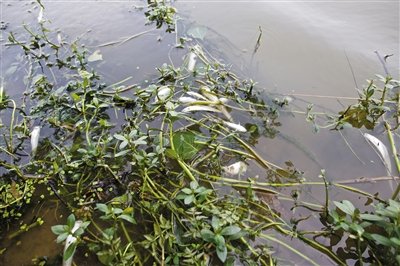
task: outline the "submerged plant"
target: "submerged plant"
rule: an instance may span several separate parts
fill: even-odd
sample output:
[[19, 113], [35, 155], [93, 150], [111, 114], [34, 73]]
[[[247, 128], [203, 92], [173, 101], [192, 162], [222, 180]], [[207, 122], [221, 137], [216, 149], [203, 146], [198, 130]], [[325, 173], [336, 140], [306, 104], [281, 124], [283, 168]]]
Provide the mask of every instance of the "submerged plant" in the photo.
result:
[[[391, 217], [392, 209], [397, 207], [395, 200], [378, 207], [379, 226], [386, 230], [384, 238], [368, 233], [365, 221], [374, 222], [376, 217], [363, 215], [348, 202], [335, 203], [346, 215], [336, 211], [328, 211], [328, 194], [325, 207], [299, 200], [297, 188], [308, 184], [304, 175], [289, 161], [283, 168], [262, 158], [253, 145], [260, 135], [274, 137], [277, 131], [280, 108], [288, 104], [288, 100], [262, 99], [255, 93], [253, 81], [240, 79], [228, 66], [210, 58], [200, 45], [191, 46], [187, 52], [192, 61], [179, 67], [165, 64], [157, 68], [158, 74], [152, 81], [139, 85], [103, 84], [102, 79], [90, 65], [87, 51], [76, 44], [58, 43], [41, 18], [38, 29], [34, 30], [26, 26], [27, 42], [15, 34], [10, 34], [10, 44], [22, 48], [29, 64], [27, 97], [24, 101], [24, 109], [17, 108], [14, 100], [10, 99], [2, 89], [0, 93], [0, 112], [11, 113], [11, 121], [1, 121], [2, 142], [0, 168], [8, 172], [0, 177], [1, 213], [5, 222], [9, 222], [9, 214], [20, 216], [19, 211], [28, 204], [38, 183], [45, 185], [49, 192], [45, 197], [56, 196], [72, 214], [67, 219], [66, 225], [56, 225], [52, 227], [59, 243], [66, 242], [63, 259], [65, 264], [69, 264], [77, 249], [82, 248], [95, 255], [100, 263], [107, 265], [213, 265], [217, 264], [274, 265], [283, 260], [273, 252], [277, 244], [312, 265], [318, 265], [317, 261], [283, 241], [281, 236], [298, 239], [313, 250], [321, 252], [339, 265], [345, 265], [344, 259], [327, 247], [316, 241], [314, 237], [332, 232], [345, 231], [357, 240], [356, 256], [361, 261], [365, 260], [359, 256], [365, 249], [365, 239], [377, 241], [378, 247], [385, 246], [392, 253], [398, 252], [396, 221]], [[303, 207], [311, 212], [329, 213], [329, 228], [321, 232], [304, 232], [299, 224], [307, 218], [289, 219], [277, 211], [273, 201], [278, 196], [295, 202], [293, 209]], [[151, 9], [146, 15], [160, 27], [165, 23], [170, 27], [175, 10], [160, 1], [148, 1]], [[326, 187], [335, 186], [376, 199], [380, 199], [362, 191], [339, 184], [329, 183], [325, 181], [310, 183]], [[263, 175], [257, 179], [246, 167], [251, 164], [259, 168]], [[19, 153], [29, 150], [29, 138], [35, 152], [26, 159]], [[40, 140], [38, 127], [31, 132], [29, 126], [33, 121], [41, 127]]]
[[175, 8], [166, 3], [166, 0], [148, 0], [148, 8], [149, 10], [145, 12], [145, 15], [149, 21], [149, 23], [151, 23], [155, 22], [157, 28], [161, 28], [164, 24], [167, 26], [166, 32], [171, 32], [175, 31], [175, 20], [174, 16], [176, 12]]
[[339, 248], [338, 252], [342, 258], [358, 260], [357, 265], [361, 265], [364, 263], [369, 263], [375, 265], [393, 265], [400, 264], [400, 226], [399, 222], [400, 212], [400, 203], [397, 201], [389, 200], [388, 204], [379, 203], [375, 207], [372, 213], [362, 213], [359, 209], [355, 208], [351, 202], [345, 200], [341, 202], [334, 202], [337, 208], [336, 210], [332, 210], [329, 215], [329, 220], [332, 226], [333, 234], [337, 235], [341, 235], [341, 238], [346, 238], [346, 248]]

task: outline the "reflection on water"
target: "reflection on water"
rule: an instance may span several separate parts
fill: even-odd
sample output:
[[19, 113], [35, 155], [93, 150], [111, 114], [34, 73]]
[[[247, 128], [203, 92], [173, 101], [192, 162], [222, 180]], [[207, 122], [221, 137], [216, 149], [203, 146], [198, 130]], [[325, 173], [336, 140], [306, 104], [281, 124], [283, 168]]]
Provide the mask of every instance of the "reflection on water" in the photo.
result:
[[[360, 87], [376, 73], [383, 73], [383, 69], [373, 51], [379, 50], [382, 55], [394, 54], [387, 63], [390, 72], [396, 77], [399, 73], [399, 1], [387, 1], [362, 2], [354, 1], [247, 1], [214, 1], [177, 1], [176, 5], [182, 17], [177, 35], [167, 34], [161, 30], [155, 30], [120, 45], [100, 47], [104, 61], [93, 64], [110, 84], [132, 76], [130, 82], [135, 83], [151, 77], [155, 72], [155, 67], [170, 61], [181, 65], [182, 54], [180, 50], [173, 48], [177, 38], [194, 25], [205, 27], [208, 31], [203, 40], [213, 54], [232, 64], [243, 75], [254, 79], [268, 92], [283, 94], [294, 94], [295, 104], [304, 109], [308, 101], [334, 112], [341, 109], [350, 102], [333, 99], [305, 97], [297, 94], [357, 97], [356, 86]], [[366, 143], [359, 131], [348, 129], [341, 134], [325, 130], [315, 135], [303, 116], [291, 117], [282, 116], [281, 135], [274, 139], [261, 138], [256, 147], [266, 159], [278, 164], [291, 160], [311, 180], [316, 178], [321, 168], [326, 168], [328, 180], [338, 180], [385, 175], [385, 170], [378, 157]], [[80, 38], [93, 52], [98, 45], [128, 37], [152, 28], [145, 25], [144, 16], [137, 10], [132, 2], [75, 2], [55, 1], [46, 3], [45, 17], [52, 21], [52, 27], [61, 29], [62, 36], [66, 38]], [[20, 94], [25, 90], [21, 72], [16, 69], [9, 69], [22, 58], [13, 47], [3, 47], [9, 31], [21, 31], [21, 22], [29, 24], [36, 22], [38, 10], [29, 2], [0, 2], [2, 25], [6, 25], [6, 29], [2, 30], [1, 75], [11, 96]], [[16, 240], [9, 246], [8, 253], [1, 261], [2, 265], [28, 265], [33, 256], [51, 256], [61, 250], [54, 242], [55, 237], [49, 229], [54, 220], [55, 205], [51, 205], [42, 207], [45, 224], [24, 234], [30, 242]], [[379, 190], [382, 197], [389, 195], [386, 183], [376, 184], [362, 184], [360, 188], [372, 192]], [[323, 190], [317, 188], [304, 195], [304, 200], [319, 201], [323, 198]], [[253, 52], [259, 32], [259, 25], [263, 32], [259, 48], [253, 58]], [[337, 199], [349, 197], [345, 192], [334, 191], [331, 196]], [[376, 135], [386, 142], [382, 135]], [[41, 245], [44, 241], [52, 244]], [[29, 250], [29, 254], [20, 251]]]

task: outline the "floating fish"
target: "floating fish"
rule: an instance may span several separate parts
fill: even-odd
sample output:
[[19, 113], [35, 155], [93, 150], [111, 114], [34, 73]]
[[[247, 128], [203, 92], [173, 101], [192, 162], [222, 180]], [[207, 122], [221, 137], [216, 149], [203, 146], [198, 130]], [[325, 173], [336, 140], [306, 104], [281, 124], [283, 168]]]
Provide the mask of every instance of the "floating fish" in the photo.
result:
[[209, 100], [213, 102], [218, 103], [219, 101], [218, 97], [212, 92], [211, 91], [208, 87], [204, 86], [200, 88], [200, 90], [201, 94], [207, 98]]
[[189, 112], [200, 111], [204, 111], [211, 112], [220, 113], [221, 111], [215, 108], [209, 106], [199, 105], [191, 105], [193, 106], [189, 106], [183, 109], [182, 112], [186, 113]]
[[229, 175], [233, 175], [232, 176], [236, 175], [240, 175], [246, 172], [247, 170], [247, 164], [244, 162], [240, 161], [235, 163], [234, 163], [228, 166], [226, 166], [222, 167], [223, 171]]
[[38, 146], [40, 135], [40, 130], [41, 130], [40, 126], [35, 126], [32, 131], [31, 134], [31, 146], [32, 154], [35, 154], [36, 151]]
[[158, 88], [156, 100], [156, 102], [160, 101], [164, 101], [165, 100], [172, 94], [172, 89], [170, 87], [166, 86], [161, 86], [163, 87]]
[[196, 92], [189, 91], [185, 93], [187, 93], [187, 94], [200, 100], [208, 101], [209, 100], [202, 95]]
[[192, 103], [198, 101], [197, 99], [191, 97], [187, 97], [183, 96], [181, 97], [177, 100], [181, 103], [185, 104]]
[[197, 55], [193, 52], [192, 51], [189, 55], [188, 67], [188, 71], [193, 72], [195, 67]]
[[388, 176], [389, 175], [391, 175], [391, 162], [388, 150], [384, 144], [377, 138], [374, 136], [367, 133], [364, 133], [363, 135], [376, 149], [378, 151], [381, 158], [387, 169]]
[[229, 127], [239, 132], [247, 132], [246, 128], [239, 124], [236, 124], [231, 122], [223, 121], [224, 124]]

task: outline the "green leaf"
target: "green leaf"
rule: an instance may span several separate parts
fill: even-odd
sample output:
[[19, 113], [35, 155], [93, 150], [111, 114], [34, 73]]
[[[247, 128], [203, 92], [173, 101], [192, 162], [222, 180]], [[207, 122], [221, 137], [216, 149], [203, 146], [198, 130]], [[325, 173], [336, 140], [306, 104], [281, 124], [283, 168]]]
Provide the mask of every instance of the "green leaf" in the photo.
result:
[[222, 261], [220, 262], [225, 262], [227, 257], [227, 249], [225, 245], [223, 249], [218, 249], [217, 247], [217, 250], [216, 250], [218, 258]]
[[115, 138], [122, 141], [127, 141], [126, 137], [125, 137], [122, 135], [118, 134], [114, 134], [114, 138]]
[[196, 139], [196, 135], [194, 133], [190, 132], [178, 132], [173, 135], [173, 143], [177, 156], [184, 160], [188, 160], [192, 158], [193, 158], [194, 155], [198, 153], [202, 146], [196, 143], [195, 144]]
[[184, 202], [184, 204], [188, 205], [192, 203], [194, 200], [194, 195], [187, 195], [189, 196], [185, 197]]
[[115, 256], [112, 252], [112, 251], [107, 250], [105, 251], [103, 250], [96, 253], [96, 254], [100, 262], [104, 265], [111, 265], [113, 260], [114, 260]]
[[384, 217], [372, 214], [360, 214], [360, 218], [364, 220], [373, 221], [384, 221], [385, 219]]
[[343, 200], [341, 203], [339, 202], [334, 201], [334, 203], [337, 207], [338, 208], [345, 213], [350, 215], [353, 216], [355, 209], [355, 208], [351, 202], [347, 200]]
[[61, 243], [70, 235], [68, 234], [70, 233], [66, 232], [61, 234], [57, 237], [56, 241], [57, 243]]
[[72, 229], [75, 223], [75, 218], [74, 214], [70, 214], [67, 219], [67, 226], [71, 229]]
[[113, 214], [119, 214], [123, 213], [123, 210], [120, 208], [114, 208], [112, 207], [111, 209]]
[[122, 141], [119, 146], [120, 151], [121, 150], [125, 148], [128, 144], [128, 141], [124, 140], [126, 141]]
[[176, 198], [177, 199], [181, 200], [182, 199], [186, 199], [184, 198], [188, 197], [188, 195], [184, 193], [181, 193], [177, 195]]
[[240, 232], [241, 230], [241, 228], [235, 225], [231, 225], [233, 226], [228, 226], [222, 229], [221, 234], [221, 235], [228, 236], [236, 234]]
[[202, 229], [200, 233], [203, 240], [210, 243], [214, 243], [215, 234], [212, 231], [208, 229]]
[[125, 155], [131, 151], [129, 150], [124, 150], [114, 155], [114, 158], [117, 158]]
[[181, 191], [186, 194], [189, 195], [193, 194], [193, 191], [191, 189], [187, 188], [183, 188]]
[[400, 247], [400, 239], [398, 238], [393, 237], [391, 238], [390, 239], [391, 242], [399, 247]]
[[173, 150], [171, 149], [166, 149], [166, 156], [172, 159], [177, 159], [178, 157], [177, 153]]
[[71, 92], [71, 96], [74, 101], [74, 102], [78, 102], [81, 101], [81, 98], [78, 94], [73, 92], [72, 94]]
[[222, 250], [225, 246], [226, 248], [225, 242], [225, 238], [221, 235], [220, 234], [216, 234], [214, 238], [214, 243], [216, 244], [217, 248], [218, 249]]
[[59, 235], [66, 232], [68, 233], [69, 232], [65, 230], [65, 226], [63, 225], [54, 225], [56, 226], [52, 226], [51, 229], [54, 234]]
[[379, 244], [386, 246], [392, 246], [392, 242], [388, 238], [378, 234], [370, 234], [371, 238]]
[[193, 191], [194, 190], [198, 187], [198, 182], [196, 181], [191, 181], [190, 183], [190, 187]]
[[213, 216], [211, 222], [211, 224], [212, 226], [215, 231], [219, 229], [220, 227], [220, 220], [217, 216]]
[[132, 142], [136, 145], [145, 145], [148, 143], [145, 141], [147, 138], [147, 136], [143, 136], [138, 139]]
[[76, 242], [72, 243], [71, 243], [65, 251], [63, 257], [63, 261], [66, 261], [73, 256], [76, 250], [77, 244]]
[[117, 217], [120, 219], [122, 219], [133, 224], [137, 224], [136, 223], [135, 219], [131, 216], [124, 214], [120, 215]]
[[109, 211], [108, 206], [104, 204], [100, 203], [97, 203], [96, 205], [96, 209], [97, 209], [104, 213], [108, 213]]

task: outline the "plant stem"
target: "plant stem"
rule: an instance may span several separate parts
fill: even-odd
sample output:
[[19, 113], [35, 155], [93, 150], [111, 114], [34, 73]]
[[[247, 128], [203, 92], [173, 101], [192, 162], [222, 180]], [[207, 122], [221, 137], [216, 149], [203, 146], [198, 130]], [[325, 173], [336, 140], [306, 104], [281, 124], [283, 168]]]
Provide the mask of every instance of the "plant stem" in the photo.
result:
[[262, 237], [269, 240], [279, 244], [280, 245], [284, 246], [286, 248], [304, 259], [311, 263], [312, 265], [319, 266], [316, 262], [299, 251], [292, 247], [288, 244], [276, 238], [266, 234], [260, 234], [260, 237]]
[[[389, 140], [392, 150], [392, 154], [393, 154], [397, 169], [397, 170], [400, 175], [400, 162], [397, 154], [397, 150], [395, 145], [390, 125], [385, 121], [385, 125], [387, 132]], [[400, 192], [400, 185], [399, 183], [395, 191], [392, 196], [392, 199], [395, 200], [398, 196]]]

